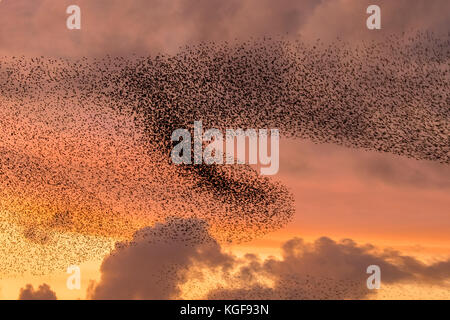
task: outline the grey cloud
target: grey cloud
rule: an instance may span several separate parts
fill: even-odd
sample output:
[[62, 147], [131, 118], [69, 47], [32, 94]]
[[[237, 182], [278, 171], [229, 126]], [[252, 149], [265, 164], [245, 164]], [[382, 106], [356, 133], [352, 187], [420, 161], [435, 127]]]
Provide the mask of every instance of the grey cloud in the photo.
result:
[[38, 289], [36, 291], [31, 284], [27, 284], [25, 287], [20, 289], [19, 298], [17, 299], [22, 300], [56, 300], [57, 298], [55, 292], [51, 289], [49, 285], [44, 283], [45, 284], [40, 285]]
[[234, 258], [222, 252], [217, 242], [209, 236], [206, 226], [202, 221], [194, 219], [176, 219], [163, 224], [157, 224], [153, 227], [149, 227], [142, 229], [135, 234], [132, 242], [117, 243], [115, 251], [103, 261], [101, 268], [102, 277], [98, 284], [93, 283], [88, 291], [88, 297], [94, 299], [165, 299], [176, 298], [180, 293], [179, 285], [187, 280], [187, 269], [194, 264], [212, 269], [217, 267], [223, 269], [231, 268]]
[[[372, 297], [374, 291], [367, 289], [366, 281], [369, 276], [366, 272], [368, 265], [376, 265], [380, 267], [382, 285], [388, 285], [402, 283], [417, 283], [442, 286], [447, 286], [446, 281], [450, 279], [450, 260], [426, 264], [412, 257], [393, 250], [379, 250], [370, 244], [360, 245], [350, 239], [335, 241], [324, 236], [311, 243], [298, 238], [292, 239], [283, 244], [281, 258], [269, 257], [263, 260], [257, 255], [249, 253], [240, 258], [224, 253], [223, 249], [208, 234], [206, 225], [198, 219], [180, 219], [143, 229], [136, 233], [132, 243], [119, 243], [112, 255], [104, 259], [101, 269], [102, 276], [99, 283], [91, 285], [87, 297], [94, 299], [172, 299], [181, 297], [181, 286], [192, 278], [192, 273], [187, 272], [193, 267], [213, 274], [220, 283], [207, 293], [208, 299], [363, 299]], [[263, 279], [272, 281], [273, 285], [269, 286]]]
[[[404, 256], [395, 251], [388, 250], [380, 253], [371, 245], [357, 245], [353, 240], [347, 239], [337, 242], [323, 236], [312, 243], [307, 243], [298, 237], [288, 241], [282, 246], [283, 254], [281, 259], [269, 258], [260, 263], [251, 262], [245, 266], [234, 280], [231, 288], [219, 288], [209, 293], [209, 299], [363, 299], [371, 297], [375, 291], [367, 289], [366, 282], [368, 275], [365, 271], [369, 265], [376, 265], [381, 268], [381, 284], [389, 284], [413, 282], [446, 285], [445, 281], [450, 278], [449, 260], [427, 265], [410, 256]], [[263, 286], [259, 283], [252, 283], [248, 281], [256, 275], [268, 277], [274, 281], [274, 287]]]

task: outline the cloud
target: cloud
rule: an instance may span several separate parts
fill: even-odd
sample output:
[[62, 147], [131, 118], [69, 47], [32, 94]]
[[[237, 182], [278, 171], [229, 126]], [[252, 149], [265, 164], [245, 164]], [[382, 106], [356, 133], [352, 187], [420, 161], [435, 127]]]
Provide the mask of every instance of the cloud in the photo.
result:
[[[366, 281], [369, 276], [366, 272], [368, 266], [375, 265], [380, 267], [382, 285], [387, 285], [401, 283], [424, 283], [442, 284], [450, 278], [450, 260], [427, 265], [410, 256], [403, 256], [399, 252], [388, 250], [379, 253], [373, 245], [357, 245], [353, 240], [347, 239], [337, 242], [323, 236], [312, 243], [307, 243], [298, 237], [286, 242], [282, 248], [282, 259], [269, 258], [261, 262], [252, 261], [243, 267], [233, 280], [231, 288], [218, 288], [209, 293], [208, 298], [213, 299], [364, 299], [372, 296], [376, 291], [367, 289]], [[257, 282], [249, 285], [249, 279], [256, 279], [263, 276], [273, 280], [273, 286], [263, 286]]]
[[422, 190], [444, 190], [450, 188], [450, 167], [445, 164], [429, 161], [422, 161], [394, 155], [375, 152], [370, 152], [345, 148], [341, 146], [330, 144], [315, 144], [309, 141], [288, 141], [282, 141], [281, 148], [283, 152], [280, 159], [280, 168], [289, 176], [301, 177], [304, 182], [307, 178], [313, 181], [336, 179], [342, 179], [349, 180], [353, 178], [363, 182], [373, 182], [402, 188], [402, 190], [412, 188]]
[[254, 36], [279, 35], [288, 33], [292, 35], [300, 34], [306, 38], [334, 40], [337, 36], [351, 40], [402, 32], [411, 29], [448, 31], [447, 14], [450, 8], [450, 3], [445, 0], [436, 0], [431, 3], [425, 0], [407, 1], [376, 1], [382, 9], [382, 30], [375, 32], [368, 31], [365, 25], [367, 16], [366, 9], [373, 2], [368, 0], [341, 0], [337, 1], [325, 0], [282, 0], [278, 1], [264, 0], [199, 0], [194, 2], [185, 0], [164, 1], [160, 0], [138, 0], [127, 2], [117, 0], [77, 1], [81, 9], [82, 22], [81, 31], [67, 30], [65, 22], [67, 18], [66, 9], [71, 3], [66, 1], [36, 0], [32, 2], [21, 0], [3, 1], [0, 10], [0, 40], [4, 45], [1, 51], [16, 54], [67, 56], [115, 54], [121, 55], [133, 53], [144, 54], [151, 52], [176, 52], [179, 47], [204, 41], [232, 41], [237, 38], [244, 39]]
[[[391, 1], [387, 0], [380, 0], [375, 2], [370, 0], [339, 0], [335, 1], [321, 1], [321, 4], [311, 12], [306, 23], [302, 27], [299, 32], [307, 38], [320, 38], [327, 41], [334, 40], [338, 37], [349, 41], [366, 39], [380, 36], [384, 37], [392, 33], [398, 33], [407, 32], [415, 29], [435, 31], [440, 33], [448, 31], [448, 16], [442, 12], [448, 12], [450, 9], [450, 3], [445, 0], [434, 1], [431, 3], [425, 0], [417, 0], [413, 2], [406, 0]], [[381, 30], [371, 31], [366, 28], [366, 20], [369, 15], [366, 12], [366, 8], [373, 4], [377, 4], [381, 10]]]
[[[299, 238], [292, 239], [283, 244], [281, 258], [270, 257], [263, 260], [256, 254], [247, 254], [242, 258], [225, 253], [215, 240], [209, 236], [205, 224], [199, 220], [176, 219], [165, 224], [158, 224], [154, 227], [142, 229], [135, 234], [133, 243], [119, 243], [113, 253], [103, 261], [101, 268], [102, 277], [99, 283], [93, 283], [88, 291], [88, 298], [97, 299], [173, 299], [182, 297], [182, 285], [212, 275], [211, 281], [215, 282], [205, 294], [208, 299], [362, 299], [371, 297], [376, 291], [367, 289], [366, 281], [369, 276], [366, 272], [368, 266], [375, 265], [380, 266], [382, 286], [403, 283], [418, 283], [444, 286], [450, 278], [450, 260], [437, 262], [432, 264], [425, 264], [413, 257], [404, 255], [394, 250], [379, 250], [370, 244], [359, 245], [349, 238], [338, 242], [323, 236], [310, 244]], [[201, 271], [202, 276], [188, 271], [194, 268]], [[204, 241], [208, 236], [210, 241]]]
[[412, 161], [409, 159], [400, 159], [384, 157], [379, 154], [372, 154], [365, 157], [359, 161], [354, 161], [356, 173], [360, 173], [363, 179], [373, 179], [378, 181], [396, 186], [414, 187], [424, 189], [446, 189], [450, 188], [450, 181], [448, 177], [450, 173], [450, 167], [446, 165], [432, 162], [422, 161]]
[[40, 285], [38, 289], [39, 290], [35, 290], [31, 284], [27, 284], [25, 288], [21, 288], [20, 291], [18, 300], [56, 300], [57, 298], [55, 292], [51, 290], [50, 286], [49, 285], [44, 283], [44, 284]]
[[153, 227], [149, 227], [139, 230], [134, 236], [133, 241], [118, 243], [113, 253], [104, 260], [101, 266], [101, 278], [98, 284], [92, 283], [88, 291], [88, 297], [94, 299], [168, 299], [177, 297], [180, 293], [179, 286], [187, 280], [187, 269], [194, 264], [199, 265], [208, 269], [215, 268], [228, 269], [233, 263], [233, 258], [223, 252], [217, 242], [209, 236], [206, 226], [202, 221], [194, 219], [174, 219], [162, 224], [158, 223]]
[[[166, 1], [156, 0], [138, 0], [126, 2], [116, 0], [78, 1], [77, 5], [81, 7], [81, 31], [68, 31], [65, 22], [67, 18], [66, 7], [72, 3], [43, 0], [36, 0], [32, 4], [27, 1], [18, 0], [4, 3], [0, 11], [0, 40], [7, 42], [8, 51], [23, 54], [24, 50], [32, 54], [57, 55], [67, 56], [93, 54], [119, 54], [159, 52], [173, 52], [182, 46], [203, 41], [223, 41], [246, 37], [250, 35], [279, 34], [296, 31], [303, 22], [311, 9], [320, 3], [314, 0], [309, 0], [302, 3], [292, 0], [283, 0], [276, 3], [269, 0], [250, 0], [246, 1], [234, 0], [227, 1], [215, 0], [199, 0], [194, 2], [183, 0]], [[23, 24], [18, 24], [14, 21], [28, 21]]]

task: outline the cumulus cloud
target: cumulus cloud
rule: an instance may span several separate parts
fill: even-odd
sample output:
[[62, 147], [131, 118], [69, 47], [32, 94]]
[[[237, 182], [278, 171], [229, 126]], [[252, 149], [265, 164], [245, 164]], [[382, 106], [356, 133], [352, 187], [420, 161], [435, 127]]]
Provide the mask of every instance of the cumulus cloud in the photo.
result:
[[19, 298], [17, 299], [22, 300], [55, 300], [57, 299], [56, 294], [50, 287], [49, 285], [44, 283], [45, 284], [40, 285], [36, 291], [31, 284], [27, 284], [25, 287], [20, 289]]
[[115, 250], [103, 262], [101, 266], [101, 279], [99, 283], [92, 283], [88, 291], [88, 297], [94, 299], [165, 299], [176, 298], [181, 292], [179, 286], [187, 280], [187, 269], [194, 264], [209, 269], [219, 268], [224, 269], [230, 268], [233, 263], [233, 258], [222, 251], [218, 243], [209, 236], [206, 225], [202, 221], [194, 219], [174, 219], [163, 224], [159, 223], [152, 227], [148, 227], [138, 231], [131, 242], [121, 242], [117, 244]]
[[[371, 297], [374, 291], [367, 289], [366, 282], [369, 276], [366, 272], [368, 266], [375, 265], [380, 267], [382, 284], [419, 283], [445, 286], [450, 277], [450, 260], [427, 264], [393, 250], [379, 250], [370, 244], [359, 245], [350, 239], [336, 241], [323, 236], [310, 244], [299, 238], [290, 239], [282, 247], [282, 254], [280, 258], [270, 257], [263, 259], [254, 254], [247, 254], [242, 258], [226, 253], [208, 233], [206, 226], [202, 221], [193, 219], [179, 219], [163, 224], [158, 224], [151, 228], [144, 228], [136, 233], [132, 243], [119, 243], [112, 255], [106, 258], [101, 267], [101, 281], [92, 284], [88, 291], [88, 298], [97, 299], [172, 299], [182, 297], [182, 286], [192, 279], [193, 274], [188, 271], [194, 267], [204, 273], [211, 275], [215, 283], [205, 295], [209, 299], [362, 299]], [[209, 242], [204, 241], [205, 237], [209, 237]]]
[[[234, 277], [231, 288], [219, 288], [209, 293], [208, 298], [213, 299], [366, 299], [376, 292], [367, 288], [366, 281], [369, 276], [366, 272], [368, 266], [373, 265], [379, 266], [381, 271], [381, 280], [383, 284], [409, 283], [407, 282], [443, 284], [450, 278], [450, 260], [427, 265], [410, 256], [405, 256], [396, 251], [389, 250], [378, 252], [373, 245], [358, 245], [353, 240], [347, 239], [337, 242], [326, 237], [322, 237], [311, 243], [307, 243], [298, 237], [286, 242], [282, 248], [282, 259], [269, 258], [261, 262], [252, 259], [250, 263], [242, 267], [240, 272]], [[257, 282], [249, 285], [249, 279], [256, 279], [263, 276], [273, 280], [273, 286], [263, 286]]]

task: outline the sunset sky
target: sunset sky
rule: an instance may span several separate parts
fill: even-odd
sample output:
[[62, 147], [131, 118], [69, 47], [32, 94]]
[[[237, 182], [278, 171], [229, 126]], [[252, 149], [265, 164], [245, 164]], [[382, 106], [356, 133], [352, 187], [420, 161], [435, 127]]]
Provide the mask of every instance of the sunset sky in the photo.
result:
[[[77, 210], [92, 209], [90, 223], [103, 215], [103, 201], [108, 198], [109, 184], [102, 166], [110, 166], [118, 172], [118, 197], [110, 204], [119, 211], [136, 210], [140, 215], [147, 209], [152, 212], [170, 210], [145, 193], [136, 199], [126, 195], [127, 188], [139, 189], [139, 179], [127, 179], [129, 173], [141, 170], [140, 176], [147, 178], [156, 173], [164, 172], [168, 186], [177, 183], [170, 168], [158, 169], [139, 144], [141, 135], [130, 119], [118, 117], [110, 111], [99, 114], [84, 112], [81, 105], [72, 105], [69, 97], [60, 105], [49, 106], [49, 122], [39, 120], [39, 101], [19, 102], [2, 94], [0, 102], [0, 149], [17, 157], [18, 167], [30, 165], [29, 159], [46, 159], [36, 165], [36, 172], [47, 178], [46, 168], [57, 168], [61, 181], [68, 181], [89, 192], [80, 197], [55, 186], [41, 188], [39, 177], [29, 186], [2, 183], [2, 208], [13, 208], [18, 201], [27, 211], [18, 225], [10, 225], [1, 218], [0, 259], [8, 262], [0, 264], [0, 299], [17, 299], [22, 288], [31, 283], [36, 290], [42, 283], [47, 283], [59, 299], [112, 298], [116, 292], [118, 298], [221, 298], [243, 293], [236, 279], [245, 282], [244, 274], [224, 275], [228, 265], [237, 270], [246, 264], [253, 280], [258, 277], [274, 282], [274, 297], [284, 297], [284, 289], [277, 291], [289, 277], [289, 272], [341, 279], [354, 276], [365, 285], [366, 264], [385, 264], [386, 277], [378, 293], [366, 292], [342, 295], [335, 298], [377, 298], [450, 299], [450, 166], [446, 163], [341, 146], [330, 143], [316, 144], [306, 139], [280, 139], [280, 172], [271, 178], [287, 188], [294, 197], [295, 212], [292, 220], [283, 228], [244, 243], [217, 243], [212, 248], [199, 246], [177, 251], [179, 244], [158, 247], [158, 240], [149, 246], [138, 241], [137, 249], [126, 247], [113, 256], [108, 253], [116, 241], [128, 239], [133, 235], [122, 233], [121, 219], [111, 234], [95, 233], [95, 226], [84, 234], [57, 228], [63, 241], [51, 249], [62, 253], [54, 263], [58, 268], [41, 275], [31, 275], [27, 269], [41, 264], [27, 261], [43, 259], [43, 265], [53, 263], [54, 256], [45, 256], [47, 243], [36, 234], [26, 237], [19, 229], [29, 223], [27, 214], [36, 210], [46, 219], [45, 206], [53, 201]], [[328, 45], [338, 38], [354, 47], [366, 41], [378, 41], [384, 37], [431, 30], [448, 42], [450, 2], [446, 0], [427, 1], [423, 0], [372, 1], [346, 0], [232, 0], [228, 1], [148, 0], [78, 0], [2, 0], [0, 4], [0, 68], [6, 68], [14, 57], [40, 57], [60, 59], [100, 58], [106, 55], [127, 57], [177, 53], [184, 47], [202, 42], [231, 43], [266, 37], [284, 37], [312, 44], [318, 39]], [[143, 281], [156, 281], [146, 267], [162, 268], [154, 261], [163, 260], [171, 251], [178, 252], [166, 260], [185, 267], [190, 271], [166, 282], [172, 291], [166, 293], [156, 285], [154, 289], [126, 287], [124, 279], [114, 278], [114, 274], [135, 273]], [[89, 251], [81, 264], [81, 290], [68, 290], [66, 286], [67, 275], [63, 266], [73, 264], [71, 259], [79, 253], [77, 245]], [[371, 31], [366, 28], [367, 8], [373, 1], [381, 7], [382, 30]], [[81, 30], [67, 30], [66, 7], [76, 3], [81, 9]], [[72, 174], [70, 170], [86, 164], [92, 168], [94, 174], [87, 176]], [[143, 217], [135, 222], [133, 231], [149, 226]], [[268, 297], [255, 285], [250, 297]], [[9, 263], [23, 264], [20, 272], [13, 272]], [[64, 120], [65, 114], [76, 114], [74, 122]], [[150, 251], [148, 261], [135, 253]], [[196, 278], [197, 269], [204, 270], [205, 276]], [[253, 257], [247, 254], [255, 254], [260, 259], [252, 265]], [[15, 241], [26, 248], [19, 253]], [[226, 287], [232, 279], [237, 288]], [[165, 190], [155, 182], [154, 190]], [[118, 123], [122, 128], [115, 132]]]

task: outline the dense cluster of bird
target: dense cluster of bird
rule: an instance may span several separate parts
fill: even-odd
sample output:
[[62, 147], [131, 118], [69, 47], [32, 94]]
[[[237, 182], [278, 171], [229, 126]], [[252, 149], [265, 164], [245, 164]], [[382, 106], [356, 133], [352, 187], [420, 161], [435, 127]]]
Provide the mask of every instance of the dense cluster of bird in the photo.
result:
[[202, 120], [204, 128], [278, 128], [283, 136], [338, 144], [350, 147], [391, 153], [449, 164], [450, 36], [439, 37], [429, 33], [419, 33], [414, 37], [397, 35], [381, 41], [352, 44], [343, 42], [306, 44], [302, 42], [282, 39], [252, 39], [244, 43], [205, 43], [184, 48], [173, 56], [83, 58], [76, 60], [49, 58], [3, 57], [0, 61], [0, 211], [0, 270], [13, 272], [26, 270], [41, 273], [73, 263], [105, 254], [116, 240], [131, 239], [135, 231], [173, 217], [202, 219], [209, 225], [211, 234], [220, 241], [245, 241], [283, 227], [289, 222], [294, 212], [294, 200], [288, 189], [274, 179], [261, 176], [252, 167], [245, 165], [173, 165], [170, 159], [171, 135], [176, 128], [191, 128], [194, 121]]

